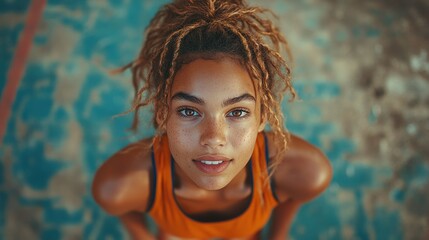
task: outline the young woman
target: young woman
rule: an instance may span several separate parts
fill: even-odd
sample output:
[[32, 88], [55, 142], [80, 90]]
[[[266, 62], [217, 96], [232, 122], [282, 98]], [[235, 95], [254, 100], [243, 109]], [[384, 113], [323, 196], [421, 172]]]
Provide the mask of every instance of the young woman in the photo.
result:
[[[290, 225], [300, 205], [316, 197], [327, 188], [332, 176], [332, 170], [326, 157], [316, 148], [307, 142], [293, 135], [289, 135], [284, 128], [280, 103], [287, 90], [295, 97], [295, 92], [291, 84], [289, 67], [280, 54], [280, 46], [287, 46], [285, 39], [271, 22], [261, 16], [266, 10], [247, 6], [242, 0], [179, 0], [165, 6], [157, 13], [147, 29], [146, 39], [138, 58], [120, 70], [131, 68], [136, 92], [133, 108], [135, 115], [134, 128], [138, 122], [138, 111], [142, 106], [152, 105], [154, 109], [153, 123], [158, 133], [154, 137], [132, 144], [115, 154], [103, 164], [97, 172], [93, 184], [93, 195], [98, 204], [107, 212], [119, 216], [133, 239], [259, 239], [261, 230], [272, 217], [268, 239], [286, 239]], [[143, 220], [144, 214], [149, 214], [158, 226], [158, 233], [150, 233]], [[267, 123], [271, 130], [265, 131]]]

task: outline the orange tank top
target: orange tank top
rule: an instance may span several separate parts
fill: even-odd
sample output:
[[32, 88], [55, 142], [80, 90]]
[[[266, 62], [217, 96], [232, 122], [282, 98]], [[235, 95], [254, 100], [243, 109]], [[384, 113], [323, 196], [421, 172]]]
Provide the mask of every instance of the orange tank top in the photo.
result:
[[152, 160], [153, 162], [154, 176], [152, 196], [152, 204], [149, 208], [148, 212], [159, 228], [166, 233], [179, 237], [204, 239], [211, 238], [236, 238], [252, 236], [262, 229], [269, 219], [272, 209], [277, 205], [277, 201], [271, 190], [270, 184], [263, 184], [268, 173], [266, 159], [268, 155], [267, 147], [265, 146], [266, 138], [264, 134], [260, 133], [257, 138], [256, 144], [250, 161], [251, 167], [252, 184], [253, 182], [251, 200], [246, 210], [236, 217], [228, 220], [213, 222], [203, 222], [192, 219], [185, 213], [181, 209], [178, 205], [173, 194], [174, 193], [173, 184], [172, 159], [169, 149], [167, 137], [163, 136], [161, 141], [154, 140]]

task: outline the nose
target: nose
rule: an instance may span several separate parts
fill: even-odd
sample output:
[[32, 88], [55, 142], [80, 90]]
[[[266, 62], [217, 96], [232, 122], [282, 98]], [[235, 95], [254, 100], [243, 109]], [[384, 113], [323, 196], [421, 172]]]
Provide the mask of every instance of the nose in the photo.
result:
[[226, 135], [227, 127], [225, 123], [221, 120], [211, 119], [205, 119], [202, 125], [201, 126], [200, 144], [211, 148], [216, 148], [220, 147], [225, 146], [226, 142]]

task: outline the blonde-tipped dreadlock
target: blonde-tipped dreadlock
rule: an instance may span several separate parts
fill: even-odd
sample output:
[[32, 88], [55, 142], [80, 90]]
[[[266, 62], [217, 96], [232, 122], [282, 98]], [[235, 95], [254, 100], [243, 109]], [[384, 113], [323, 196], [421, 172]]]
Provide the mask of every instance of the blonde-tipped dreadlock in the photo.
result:
[[[119, 70], [123, 71], [130, 68], [132, 72], [135, 95], [132, 109], [135, 113], [132, 127], [136, 130], [138, 122], [138, 110], [142, 107], [153, 103], [155, 112], [153, 121], [156, 129], [162, 129], [166, 122], [168, 110], [168, 100], [173, 79], [182, 64], [186, 63], [198, 58], [212, 58], [218, 53], [223, 53], [238, 59], [248, 71], [261, 98], [262, 105], [261, 109], [268, 121], [274, 134], [280, 153], [286, 149], [289, 136], [283, 125], [283, 116], [280, 105], [285, 92], [289, 90], [293, 99], [296, 94], [291, 84], [291, 78], [290, 68], [280, 54], [280, 46], [284, 46], [289, 59], [291, 55], [286, 40], [272, 22], [260, 15], [270, 11], [257, 7], [250, 7], [242, 0], [178, 0], [164, 6], [157, 13], [146, 30], [146, 39], [137, 59]], [[279, 163], [278, 159], [271, 162], [271, 169]]]

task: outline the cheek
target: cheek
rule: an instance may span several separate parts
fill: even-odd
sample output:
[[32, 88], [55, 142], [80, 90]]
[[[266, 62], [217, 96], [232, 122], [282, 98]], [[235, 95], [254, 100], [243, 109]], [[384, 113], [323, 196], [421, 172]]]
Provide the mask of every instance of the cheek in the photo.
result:
[[172, 154], [177, 156], [182, 155], [186, 155], [194, 145], [193, 144], [195, 137], [192, 132], [176, 124], [168, 122], [167, 125], [167, 131], [166, 131], [170, 146], [170, 147]]
[[233, 146], [237, 148], [240, 147], [242, 148], [251, 145], [252, 149], [258, 132], [253, 128], [249, 127], [244, 127], [242, 128], [236, 128], [232, 131], [230, 133], [230, 142], [231, 140]]

